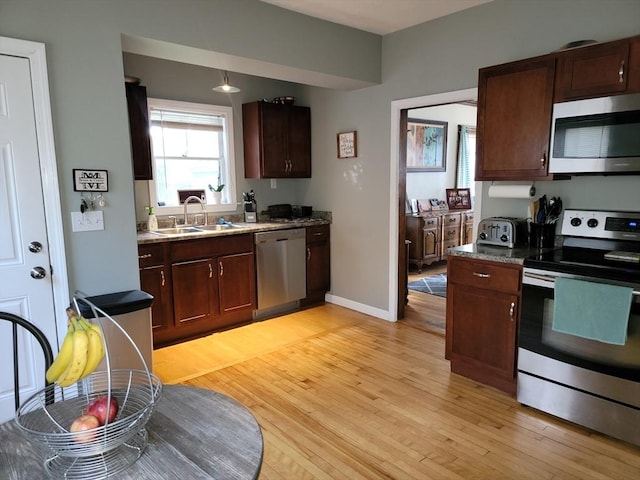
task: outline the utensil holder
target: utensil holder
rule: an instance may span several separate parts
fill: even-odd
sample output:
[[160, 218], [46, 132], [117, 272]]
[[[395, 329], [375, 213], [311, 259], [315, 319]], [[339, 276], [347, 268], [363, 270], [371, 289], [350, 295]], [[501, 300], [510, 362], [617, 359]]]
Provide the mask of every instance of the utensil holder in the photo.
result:
[[540, 249], [545, 248], [552, 248], [555, 243], [555, 224], [541, 224], [533, 222], [529, 224], [529, 245], [534, 248]]

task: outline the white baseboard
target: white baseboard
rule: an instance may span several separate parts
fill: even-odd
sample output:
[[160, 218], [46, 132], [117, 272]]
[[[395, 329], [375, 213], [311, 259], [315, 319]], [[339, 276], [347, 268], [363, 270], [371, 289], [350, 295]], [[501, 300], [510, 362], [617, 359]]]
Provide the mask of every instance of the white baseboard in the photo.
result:
[[390, 312], [357, 302], [330, 294], [325, 294], [325, 301], [327, 302], [341, 306], [384, 320], [392, 322], [396, 322], [396, 318], [391, 318]]

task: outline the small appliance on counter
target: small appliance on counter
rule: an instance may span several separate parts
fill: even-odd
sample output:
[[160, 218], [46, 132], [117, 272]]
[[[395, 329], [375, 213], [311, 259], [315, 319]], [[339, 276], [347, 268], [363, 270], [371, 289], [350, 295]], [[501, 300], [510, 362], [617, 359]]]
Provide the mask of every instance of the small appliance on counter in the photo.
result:
[[313, 210], [312, 206], [305, 206], [286, 204], [277, 204], [268, 206], [267, 213], [271, 221], [280, 222], [293, 222], [303, 220], [307, 221], [312, 220]]
[[249, 193], [243, 192], [243, 200], [244, 208], [245, 222], [250, 223], [257, 223], [257, 206], [253, 190], [252, 189]]
[[481, 220], [478, 227], [478, 234], [476, 242], [479, 245], [504, 246], [509, 248], [513, 248], [517, 245], [523, 245], [527, 243], [528, 232], [526, 219], [511, 217], [491, 217], [486, 219]]

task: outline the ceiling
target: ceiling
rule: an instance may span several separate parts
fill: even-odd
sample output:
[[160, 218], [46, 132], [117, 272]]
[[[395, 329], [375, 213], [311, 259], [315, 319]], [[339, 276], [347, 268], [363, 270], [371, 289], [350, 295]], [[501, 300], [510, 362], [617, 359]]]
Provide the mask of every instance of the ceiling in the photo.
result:
[[380, 35], [384, 35], [419, 24], [488, 2], [493, 0], [260, 0], [285, 9]]

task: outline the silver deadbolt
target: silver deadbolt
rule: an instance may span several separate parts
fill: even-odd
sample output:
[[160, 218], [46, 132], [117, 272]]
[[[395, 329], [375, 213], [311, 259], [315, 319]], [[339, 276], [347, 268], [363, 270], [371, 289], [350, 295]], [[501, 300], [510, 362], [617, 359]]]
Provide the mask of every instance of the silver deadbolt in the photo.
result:
[[41, 252], [43, 247], [41, 243], [37, 241], [34, 241], [29, 244], [29, 251], [33, 253], [37, 253]]
[[42, 279], [46, 277], [46, 270], [42, 267], [41, 266], [37, 266], [37, 267], [32, 268], [30, 274], [32, 278], [37, 279]]

